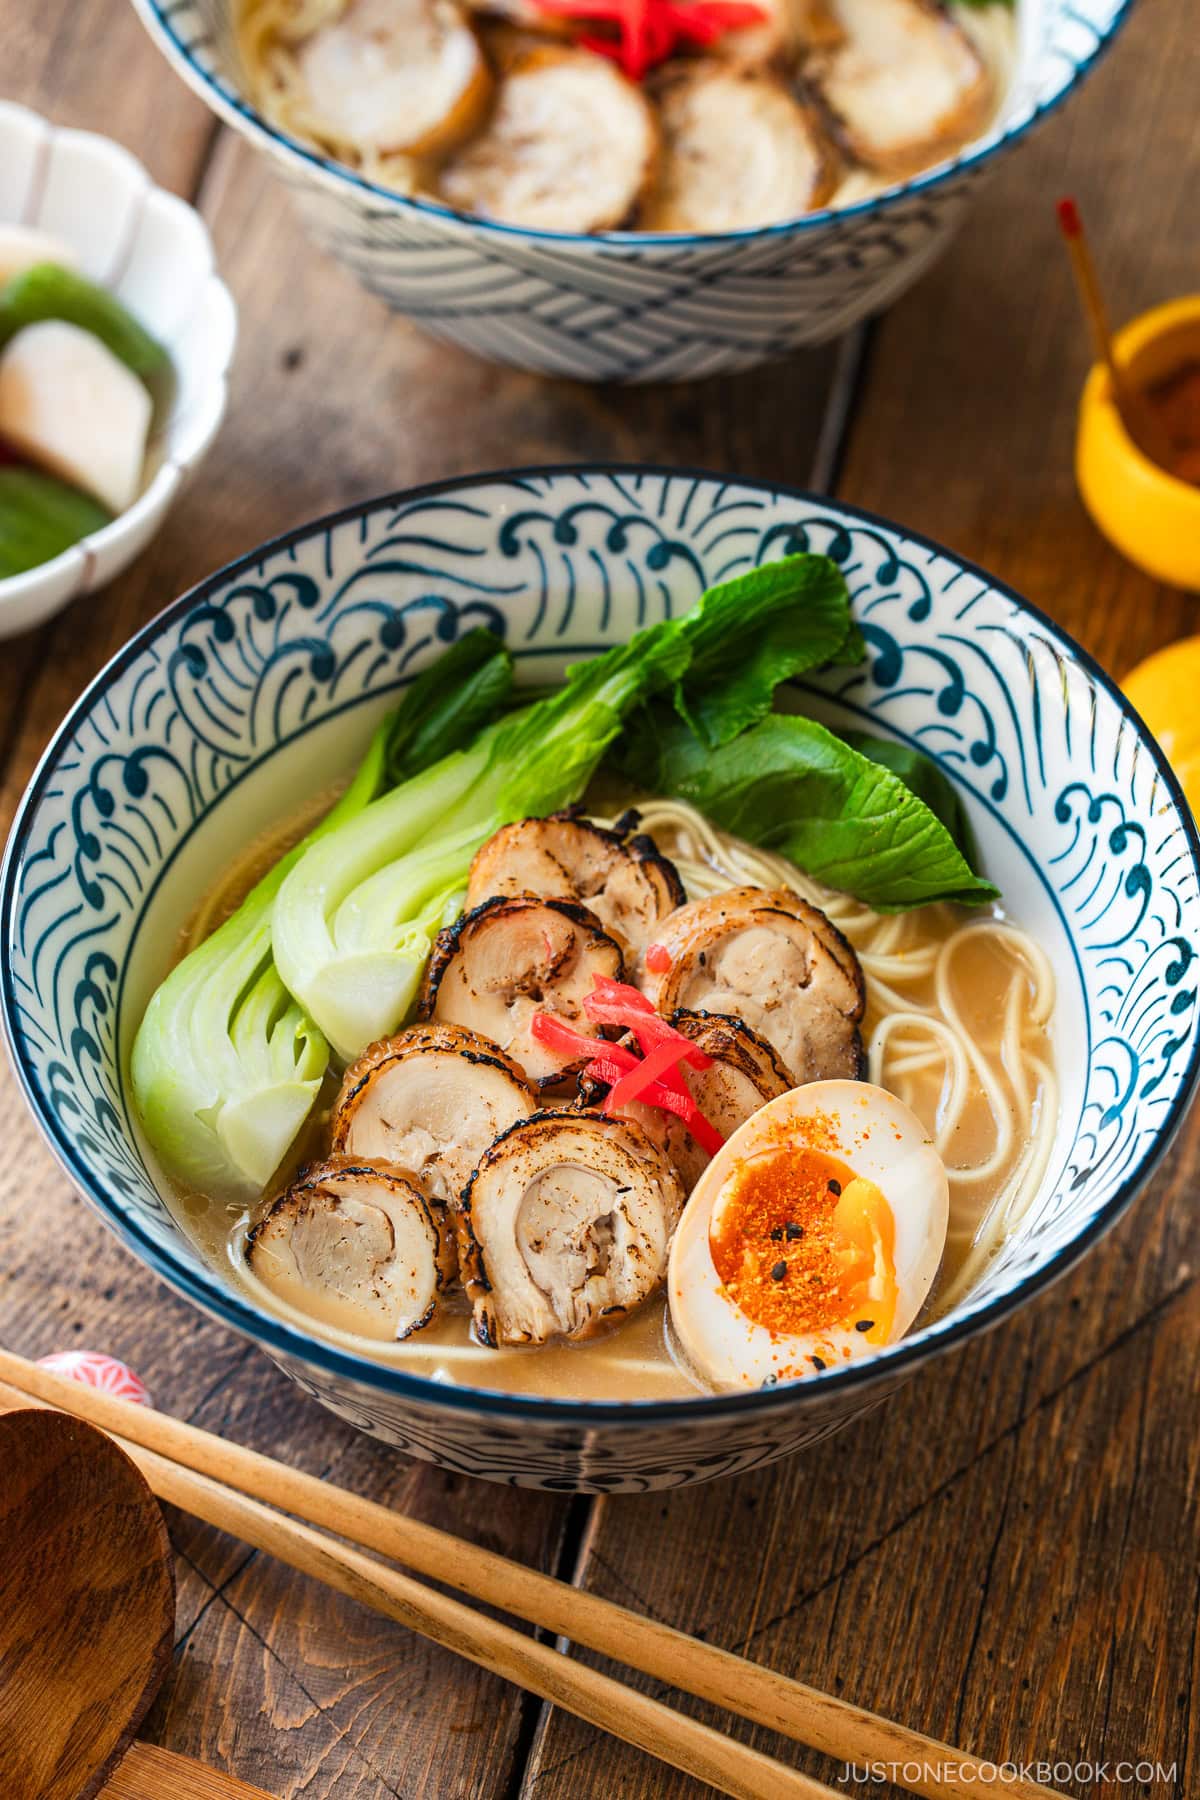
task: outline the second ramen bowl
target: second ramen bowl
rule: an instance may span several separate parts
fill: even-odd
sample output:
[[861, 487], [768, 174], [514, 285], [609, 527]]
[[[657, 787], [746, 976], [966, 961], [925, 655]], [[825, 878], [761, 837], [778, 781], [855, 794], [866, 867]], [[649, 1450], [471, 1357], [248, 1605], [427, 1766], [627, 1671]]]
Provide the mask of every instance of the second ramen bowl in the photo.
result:
[[153, 39], [174, 68], [216, 112], [268, 157], [293, 195], [311, 236], [389, 304], [431, 333], [497, 361], [540, 373], [616, 382], [689, 379], [744, 368], [804, 346], [826, 342], [892, 301], [934, 261], [964, 217], [977, 183], [1002, 149], [1018, 144], [1038, 121], [1068, 96], [1117, 32], [1133, 0], [1018, 0], [1016, 71], [993, 128], [957, 158], [859, 203], [766, 228], [714, 235], [622, 233], [589, 236], [525, 230], [458, 215], [439, 203], [397, 196], [271, 125], [250, 99], [232, 27], [235, 0], [132, 0]]
[[[479, 1477], [531, 1486], [601, 1492], [666, 1487], [753, 1467], [798, 1449], [879, 1400], [905, 1376], [1023, 1305], [1083, 1254], [1134, 1198], [1167, 1147], [1200, 1068], [1200, 841], [1173, 777], [1138, 719], [1103, 673], [1046, 618], [974, 567], [904, 530], [829, 501], [728, 478], [637, 469], [568, 469], [473, 477], [364, 504], [269, 543], [176, 601], [121, 651], [65, 719], [30, 785], [12, 832], [0, 888], [2, 1007], [9, 1047], [30, 1105], [66, 1173], [133, 1253], [197, 1306], [254, 1341], [325, 1406], [402, 1450]], [[1055, 967], [1062, 1106], [1047, 1173], [1020, 1225], [963, 1303], [878, 1356], [772, 1389], [674, 1400], [580, 1401], [451, 1387], [337, 1347], [259, 1307], [206, 1262], [173, 1216], [132, 1114], [126, 1066], [134, 1028], [212, 871], [355, 759], [398, 690], [466, 629], [484, 623], [507, 639], [522, 682], [544, 686], [574, 659], [625, 640], [636, 627], [690, 608], [707, 585], [803, 548], [829, 554], [844, 570], [869, 650], [867, 665], [807, 683], [806, 707], [842, 727], [863, 726], [934, 754], [957, 785], [1012, 916], [1037, 936]]]

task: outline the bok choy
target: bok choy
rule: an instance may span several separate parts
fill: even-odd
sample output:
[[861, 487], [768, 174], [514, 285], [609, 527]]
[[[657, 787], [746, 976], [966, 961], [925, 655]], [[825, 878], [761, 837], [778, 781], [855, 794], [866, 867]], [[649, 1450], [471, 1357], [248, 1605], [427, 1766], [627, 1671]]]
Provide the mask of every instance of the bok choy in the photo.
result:
[[548, 813], [578, 798], [634, 701], [680, 677], [689, 655], [679, 624], [668, 621], [640, 632], [629, 642], [572, 669], [561, 692], [507, 716], [462, 749], [380, 799], [307, 851], [282, 884], [273, 920], [273, 946], [280, 974], [343, 1058], [349, 1059], [371, 1041], [396, 1029], [410, 1008], [437, 930], [460, 910], [473, 852], [500, 826], [523, 815]]
[[857, 733], [853, 745], [810, 718], [773, 713], [716, 750], [707, 749], [678, 719], [655, 712], [653, 723], [643, 720], [630, 748], [650, 790], [690, 802], [719, 828], [785, 856], [821, 882], [851, 894], [883, 913], [941, 901], [980, 906], [998, 899], [998, 890], [973, 869], [974, 845], [966, 815], [946, 778], [920, 753]]
[[231, 917], [175, 967], [154, 994], [134, 1041], [131, 1064], [134, 1097], [150, 1143], [170, 1174], [214, 1198], [260, 1193], [285, 1156], [315, 1102], [329, 1061], [329, 1046], [322, 1032], [282, 983], [271, 955], [271, 924], [276, 898], [289, 872], [320, 838], [345, 828], [397, 776], [407, 775], [474, 736], [504, 702], [511, 683], [511, 661], [499, 640], [483, 630], [467, 634], [409, 688], [402, 702], [379, 727], [351, 784], [322, 822], [261, 879]]
[[[563, 689], [506, 717], [460, 752], [382, 798], [308, 850], [281, 888], [271, 927], [276, 962], [284, 981], [344, 1059], [398, 1028], [412, 1004], [437, 930], [460, 911], [472, 854], [502, 825], [525, 816], [547, 814], [579, 798], [634, 704], [670, 692], [678, 706], [707, 711], [723, 726], [733, 715], [741, 722], [769, 706], [775, 680], [857, 646], [844, 580], [834, 564], [822, 557], [802, 555], [784, 560], [706, 592], [692, 613], [645, 628], [623, 644], [569, 670]], [[693, 663], [701, 680], [688, 687]]]

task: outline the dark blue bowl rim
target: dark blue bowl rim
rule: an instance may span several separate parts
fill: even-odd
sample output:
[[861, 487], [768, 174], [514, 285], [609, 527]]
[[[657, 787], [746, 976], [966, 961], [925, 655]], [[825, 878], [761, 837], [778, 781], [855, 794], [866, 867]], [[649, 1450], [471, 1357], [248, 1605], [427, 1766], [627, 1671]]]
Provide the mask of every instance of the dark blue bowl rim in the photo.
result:
[[[85, 1165], [49, 1108], [21, 1052], [10, 957], [0, 955], [0, 1015], [9, 1056], [35, 1120], [61, 1167], [123, 1243], [174, 1290], [269, 1352], [317, 1367], [339, 1378], [416, 1402], [430, 1409], [558, 1424], [639, 1426], [745, 1417], [868, 1393], [998, 1323], [1061, 1277], [1112, 1227], [1145, 1186], [1170, 1148], [1200, 1078], [1200, 1030], [1169, 1113], [1140, 1162], [1098, 1214], [1043, 1267], [969, 1316], [949, 1319], [866, 1360], [775, 1389], [670, 1400], [580, 1401], [456, 1387], [393, 1368], [310, 1336], [251, 1306], [207, 1271], [185, 1268], [121, 1211]], [[979, 579], [1048, 633], [1059, 649], [1107, 693], [1138, 735], [1143, 752], [1150, 757], [1183, 825], [1194, 874], [1200, 884], [1200, 832], [1177, 780], [1144, 722], [1103, 668], [1041, 609], [976, 564], [924, 535], [862, 508], [796, 487], [694, 467], [607, 463], [525, 466], [454, 477], [357, 502], [266, 541], [188, 590], [137, 631], [92, 680], [57, 728], [21, 798], [0, 868], [0, 946], [8, 946], [23, 849], [62, 748], [116, 678], [163, 630], [237, 576], [254, 571], [267, 559], [322, 532], [412, 501], [512, 482], [602, 476], [710, 481], [839, 513], [906, 539]]]
[[681, 248], [767, 240], [849, 222], [884, 211], [913, 195], [921, 197], [981, 168], [1053, 114], [1094, 69], [1124, 27], [1135, 0], [1124, 0], [1091, 51], [1075, 64], [1069, 78], [1054, 96], [1031, 107], [1028, 116], [992, 142], [874, 196], [841, 208], [827, 207], [773, 225], [720, 233], [613, 232], [586, 234], [532, 229], [466, 215], [435, 201], [398, 194], [372, 181], [276, 127], [232, 87], [206, 69], [175, 30], [171, 15], [179, 9], [178, 0], [133, 0], [148, 31], [164, 40], [170, 58], [177, 58], [190, 73], [192, 85], [212, 96], [219, 111], [235, 115], [243, 128], [291, 161], [313, 168], [325, 182], [344, 185], [384, 204], [385, 210], [414, 213], [504, 239], [535, 244]]

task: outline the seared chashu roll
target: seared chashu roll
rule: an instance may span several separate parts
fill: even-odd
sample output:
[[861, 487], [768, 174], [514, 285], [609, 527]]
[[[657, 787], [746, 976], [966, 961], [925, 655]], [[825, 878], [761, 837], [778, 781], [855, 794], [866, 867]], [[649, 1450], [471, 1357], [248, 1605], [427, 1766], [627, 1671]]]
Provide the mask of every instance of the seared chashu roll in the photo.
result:
[[539, 1113], [510, 1129], [484, 1156], [466, 1191], [464, 1213], [459, 1222], [462, 1278], [473, 1303], [477, 1336], [488, 1346], [541, 1344], [555, 1338], [584, 1339], [618, 1320], [651, 1295], [664, 1281], [671, 1238], [685, 1199], [677, 1173], [639, 1127], [627, 1119], [586, 1112]]
[[615, 229], [630, 223], [656, 172], [660, 139], [654, 115], [643, 94], [604, 57], [583, 49], [550, 45], [516, 56], [501, 78], [493, 112], [486, 128], [443, 167], [439, 179], [439, 193], [451, 205], [473, 215], [533, 229], [586, 233]]
[[673, 865], [647, 835], [625, 835], [564, 813], [546, 818], [530, 818], [503, 827], [479, 850], [471, 866], [466, 904], [469, 911], [490, 897], [526, 894], [579, 901], [598, 917], [603, 928], [636, 958], [653, 939], [660, 921], [687, 900], [683, 885]]
[[621, 980], [625, 972], [622, 949], [587, 908], [567, 900], [520, 896], [491, 898], [439, 933], [426, 970], [418, 1005], [419, 1017], [460, 1025], [488, 1039], [520, 1064], [529, 1080], [539, 1087], [554, 1085], [563, 1078], [563, 1058], [536, 1041], [530, 1029], [535, 1012], [552, 1013], [586, 1036], [600, 1036], [602, 1031], [587, 1018], [582, 1003], [599, 975]]
[[[670, 1024], [711, 1059], [711, 1066], [701, 1071], [681, 1063], [678, 1070], [699, 1110], [724, 1139], [730, 1137], [758, 1108], [796, 1085], [771, 1045], [737, 1017], [680, 1010], [671, 1015]], [[635, 1100], [620, 1111], [639, 1125], [668, 1157], [680, 1175], [685, 1193], [690, 1193], [711, 1158], [677, 1115]], [[581, 1072], [578, 1082], [578, 1103], [585, 1107], [600, 1107], [608, 1091], [606, 1085]], [[631, 1034], [620, 1040], [625, 1047], [637, 1050]]]
[[840, 47], [846, 42], [846, 32], [838, 17], [836, 0], [793, 0], [791, 16], [798, 44], [803, 50], [830, 49]]
[[837, 161], [814, 111], [803, 103], [782, 79], [768, 72], [708, 62], [676, 65], [660, 79], [658, 93], [664, 143], [658, 183], [641, 214], [645, 230], [714, 233], [765, 226], [802, 215], [828, 202], [837, 182]]
[[[682, 1065], [681, 1072], [702, 1115], [726, 1140], [765, 1103], [788, 1091], [796, 1083], [770, 1043], [737, 1016], [678, 1010], [669, 1022], [712, 1060], [709, 1068], [701, 1071]], [[711, 1159], [684, 1128], [672, 1146], [672, 1155], [688, 1193]]]
[[331, 1138], [332, 1150], [369, 1161], [381, 1159], [413, 1172], [427, 1197], [438, 1205], [456, 1207], [478, 1159], [500, 1133], [537, 1109], [537, 1099], [519, 1064], [488, 1040], [458, 1025], [441, 1022], [414, 1026], [371, 1046], [347, 1071], [333, 1114]]
[[859, 1026], [866, 1002], [863, 975], [853, 949], [822, 912], [787, 889], [735, 888], [683, 907], [666, 919], [658, 935], [665, 967], [644, 973], [643, 987], [661, 1014], [669, 1018], [679, 1009], [738, 1017], [773, 1048], [793, 1086], [819, 1079], [862, 1076], [865, 1061]]
[[441, 1292], [457, 1273], [454, 1233], [408, 1173], [381, 1163], [369, 1164], [351, 1158], [334, 1157], [304, 1170], [249, 1232], [245, 1254], [253, 1274], [280, 1299], [327, 1325], [378, 1340], [401, 1340], [430, 1322]]
[[821, 0], [814, 6], [810, 0], [810, 15], [818, 21], [803, 72], [824, 103], [848, 152], [865, 167], [900, 180], [959, 150], [985, 128], [995, 103], [995, 85], [985, 62], [965, 31], [935, 0]]
[[517, 56], [545, 46], [546, 38], [558, 38], [569, 44], [577, 34], [577, 23], [567, 16], [545, 12], [538, 4], [538, 0], [464, 0], [468, 11], [475, 21], [492, 69], [502, 73], [511, 65]]
[[336, 20], [321, 26], [295, 48], [297, 66], [306, 91], [308, 124], [314, 135], [368, 152], [417, 156], [445, 153], [466, 138], [483, 120], [492, 89], [491, 75], [479, 42], [456, 0], [350, 0]]

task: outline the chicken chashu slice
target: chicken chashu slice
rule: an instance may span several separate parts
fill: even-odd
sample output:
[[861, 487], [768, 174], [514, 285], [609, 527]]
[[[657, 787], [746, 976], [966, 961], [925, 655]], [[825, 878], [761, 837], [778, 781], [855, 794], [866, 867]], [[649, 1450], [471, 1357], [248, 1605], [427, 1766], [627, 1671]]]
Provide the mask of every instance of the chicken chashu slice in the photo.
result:
[[321, 25], [298, 45], [295, 58], [307, 97], [308, 124], [319, 135], [370, 152], [419, 156], [445, 153], [461, 143], [482, 122], [492, 91], [492, 77], [481, 46], [457, 0], [350, 0], [333, 22]]
[[853, 949], [822, 912], [790, 891], [743, 887], [690, 903], [665, 920], [657, 938], [670, 963], [663, 971], [646, 971], [642, 985], [660, 1013], [669, 1018], [678, 1010], [738, 1017], [773, 1048], [793, 1086], [819, 1079], [861, 1077], [866, 1063], [858, 1025], [866, 1005], [863, 976]]
[[[795, 1083], [771, 1045], [737, 1017], [678, 1010], [673, 1014], [669, 1023], [711, 1059], [711, 1067], [700, 1071], [682, 1063], [679, 1070], [702, 1115], [726, 1139], [766, 1102], [789, 1090]], [[711, 1159], [678, 1116], [636, 1100], [620, 1111], [640, 1126], [676, 1167], [685, 1191], [689, 1194]], [[578, 1100], [582, 1106], [599, 1107], [607, 1091], [603, 1084], [582, 1073], [578, 1083]], [[636, 1044], [630, 1033], [621, 1039], [622, 1044], [636, 1051]]]
[[605, 929], [635, 959], [654, 938], [659, 922], [687, 900], [678, 872], [646, 834], [625, 835], [565, 813], [544, 818], [530, 818], [503, 827], [477, 852], [470, 871], [466, 903], [469, 910], [491, 897], [530, 894], [545, 898], [568, 898], [585, 904]]
[[800, 46], [813, 41], [813, 31], [820, 31], [826, 0], [755, 0], [763, 17], [752, 25], [736, 25], [732, 31], [726, 31], [704, 51], [711, 58], [720, 58], [723, 63], [737, 63], [744, 68], [777, 68], [781, 74], [787, 74], [795, 61], [795, 53]]
[[[670, 1019], [671, 1024], [712, 1060], [710, 1068], [698, 1071], [683, 1064], [681, 1072], [700, 1111], [724, 1138], [728, 1138], [764, 1104], [786, 1092], [795, 1084], [789, 1071], [767, 1039], [755, 1032], [741, 1017], [677, 1009]], [[684, 1127], [671, 1145], [671, 1154], [689, 1194], [711, 1158]]]
[[771, 73], [709, 61], [677, 65], [663, 76], [658, 92], [664, 147], [658, 182], [640, 218], [646, 230], [673, 232], [723, 232], [769, 225], [800, 216], [828, 202], [837, 183], [837, 160], [814, 110], [804, 104], [783, 80]]
[[439, 178], [439, 193], [453, 207], [480, 217], [532, 229], [587, 233], [616, 229], [630, 222], [655, 176], [659, 152], [659, 135], [655, 117], [644, 95], [604, 57], [582, 49], [551, 44], [515, 56], [500, 80], [494, 110], [484, 130], [444, 165]]
[[521, 1067], [494, 1044], [470, 1030], [447, 1022], [413, 1026], [373, 1045], [347, 1070], [334, 1110], [331, 1131], [332, 1151], [369, 1161], [381, 1159], [412, 1172], [431, 1202], [455, 1208], [481, 1155], [502, 1132], [537, 1109], [538, 1101]]
[[625, 975], [622, 949], [587, 908], [568, 900], [497, 896], [482, 903], [439, 934], [426, 969], [418, 1005], [419, 1017], [462, 1026], [488, 1039], [517, 1061], [535, 1087], [553, 1086], [563, 1078], [563, 1058], [537, 1041], [530, 1030], [534, 1014], [541, 1011], [556, 1015], [582, 1034], [599, 1037], [601, 1030], [588, 1019], [581, 1005], [598, 974], [620, 980]]
[[409, 1173], [380, 1162], [368, 1163], [345, 1157], [334, 1157], [303, 1170], [248, 1234], [246, 1254], [252, 1273], [282, 1301], [327, 1325], [373, 1339], [395, 1342], [421, 1329], [434, 1316], [441, 1291], [457, 1274], [456, 1246], [452, 1232]]
[[844, 45], [847, 34], [837, 15], [837, 0], [791, 0], [791, 15], [797, 43], [802, 50], [832, 49]]
[[848, 152], [865, 167], [894, 178], [909, 177], [957, 151], [985, 128], [996, 101], [995, 85], [987, 65], [963, 28], [934, 0], [822, 0], [810, 9], [810, 18], [818, 22], [803, 72], [823, 101]]
[[480, 35], [492, 67], [502, 72], [510, 66], [517, 56], [545, 46], [547, 38], [572, 42], [580, 25], [566, 16], [543, 11], [536, 0], [464, 0], [468, 11], [477, 22]]
[[637, 1125], [626, 1119], [586, 1111], [539, 1113], [513, 1127], [488, 1150], [468, 1187], [459, 1224], [461, 1273], [473, 1305], [477, 1336], [487, 1345], [541, 1344], [555, 1338], [582, 1339], [606, 1328], [651, 1296], [665, 1278], [670, 1242], [685, 1199], [676, 1171]]

